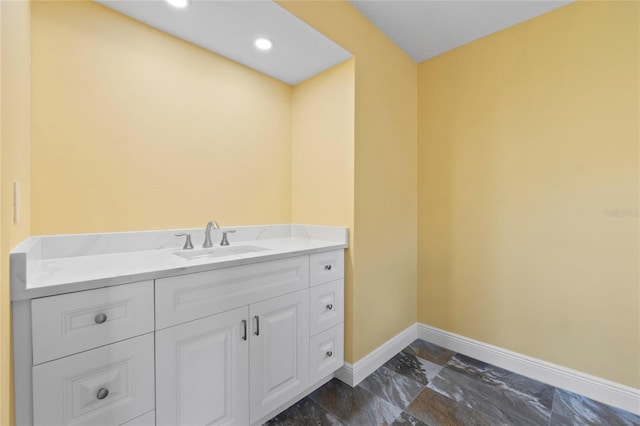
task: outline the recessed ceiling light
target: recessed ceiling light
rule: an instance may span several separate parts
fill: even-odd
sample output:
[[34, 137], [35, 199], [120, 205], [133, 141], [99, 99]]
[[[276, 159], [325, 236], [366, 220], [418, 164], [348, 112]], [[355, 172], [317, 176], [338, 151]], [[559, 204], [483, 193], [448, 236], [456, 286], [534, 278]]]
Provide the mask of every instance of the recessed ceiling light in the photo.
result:
[[183, 8], [187, 6], [188, 2], [188, 0], [166, 0], [169, 4], [175, 7], [179, 8]]
[[257, 48], [261, 50], [268, 50], [272, 48], [273, 44], [269, 39], [263, 38], [257, 38], [254, 43]]

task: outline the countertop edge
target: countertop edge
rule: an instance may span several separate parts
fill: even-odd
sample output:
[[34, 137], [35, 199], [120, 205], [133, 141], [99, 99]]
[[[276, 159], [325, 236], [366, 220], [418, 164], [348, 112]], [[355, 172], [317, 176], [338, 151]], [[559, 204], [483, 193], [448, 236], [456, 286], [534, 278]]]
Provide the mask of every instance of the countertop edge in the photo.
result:
[[245, 265], [283, 259], [348, 248], [348, 243], [327, 242], [328, 246], [295, 250], [288, 252], [265, 254], [258, 257], [234, 259], [190, 266], [172, 268], [150, 272], [137, 273], [128, 275], [114, 276], [85, 281], [75, 281], [34, 288], [11, 286], [11, 302], [19, 302], [44, 297], [127, 284], [176, 276], [196, 273]]

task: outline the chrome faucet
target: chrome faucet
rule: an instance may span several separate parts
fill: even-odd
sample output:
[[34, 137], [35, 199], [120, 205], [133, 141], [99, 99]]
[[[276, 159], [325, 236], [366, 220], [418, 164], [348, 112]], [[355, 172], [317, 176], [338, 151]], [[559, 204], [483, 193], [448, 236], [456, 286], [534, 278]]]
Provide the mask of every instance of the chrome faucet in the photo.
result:
[[219, 229], [218, 225], [215, 221], [211, 221], [207, 223], [205, 231], [205, 239], [202, 247], [205, 248], [209, 248], [213, 246], [211, 239], [211, 230], [214, 229]]

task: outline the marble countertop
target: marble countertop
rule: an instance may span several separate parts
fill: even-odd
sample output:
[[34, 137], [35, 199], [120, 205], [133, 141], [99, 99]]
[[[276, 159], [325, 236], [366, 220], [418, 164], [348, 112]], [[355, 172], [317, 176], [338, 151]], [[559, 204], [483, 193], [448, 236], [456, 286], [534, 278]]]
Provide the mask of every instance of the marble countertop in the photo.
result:
[[[217, 242], [222, 231], [235, 230], [235, 234], [229, 234], [230, 247], [224, 248], [214, 244], [212, 251], [217, 253], [231, 248], [240, 249], [247, 246], [262, 250], [243, 253], [231, 253], [216, 257], [201, 256], [190, 259], [182, 257], [176, 253], [197, 253], [205, 236], [202, 229], [135, 232], [107, 234], [92, 234], [30, 237], [15, 248], [10, 254], [11, 272], [11, 300], [15, 301], [172, 276], [199, 272], [320, 252], [346, 248], [348, 244], [348, 229], [344, 227], [331, 227], [300, 225], [269, 225], [271, 226], [227, 227], [213, 233], [213, 241]], [[179, 232], [187, 232], [193, 235], [194, 251], [182, 250], [182, 239], [173, 235]]]

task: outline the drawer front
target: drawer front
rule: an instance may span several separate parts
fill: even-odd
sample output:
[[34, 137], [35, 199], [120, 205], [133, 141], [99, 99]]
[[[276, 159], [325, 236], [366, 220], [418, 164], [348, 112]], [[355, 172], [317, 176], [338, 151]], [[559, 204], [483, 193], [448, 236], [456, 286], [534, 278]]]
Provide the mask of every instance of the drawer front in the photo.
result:
[[156, 330], [250, 304], [258, 301], [307, 288], [309, 284], [309, 259], [307, 255], [293, 258], [234, 267], [156, 280]]
[[310, 288], [310, 334], [314, 335], [337, 325], [344, 321], [344, 281], [342, 279], [317, 286]]
[[32, 303], [33, 363], [37, 364], [153, 331], [154, 327], [153, 302], [154, 298], [152, 281], [102, 288], [93, 290], [36, 299]]
[[120, 426], [156, 426], [155, 415], [155, 410], [143, 415], [125, 423]]
[[313, 286], [343, 278], [344, 276], [344, 250], [329, 251], [331, 252], [318, 253], [310, 255], [310, 285]]
[[33, 409], [35, 425], [119, 425], [142, 415], [154, 409], [155, 400], [154, 363], [154, 342], [153, 333], [141, 336], [33, 367]]
[[341, 324], [310, 338], [310, 382], [315, 383], [343, 366], [344, 362], [344, 326]]

